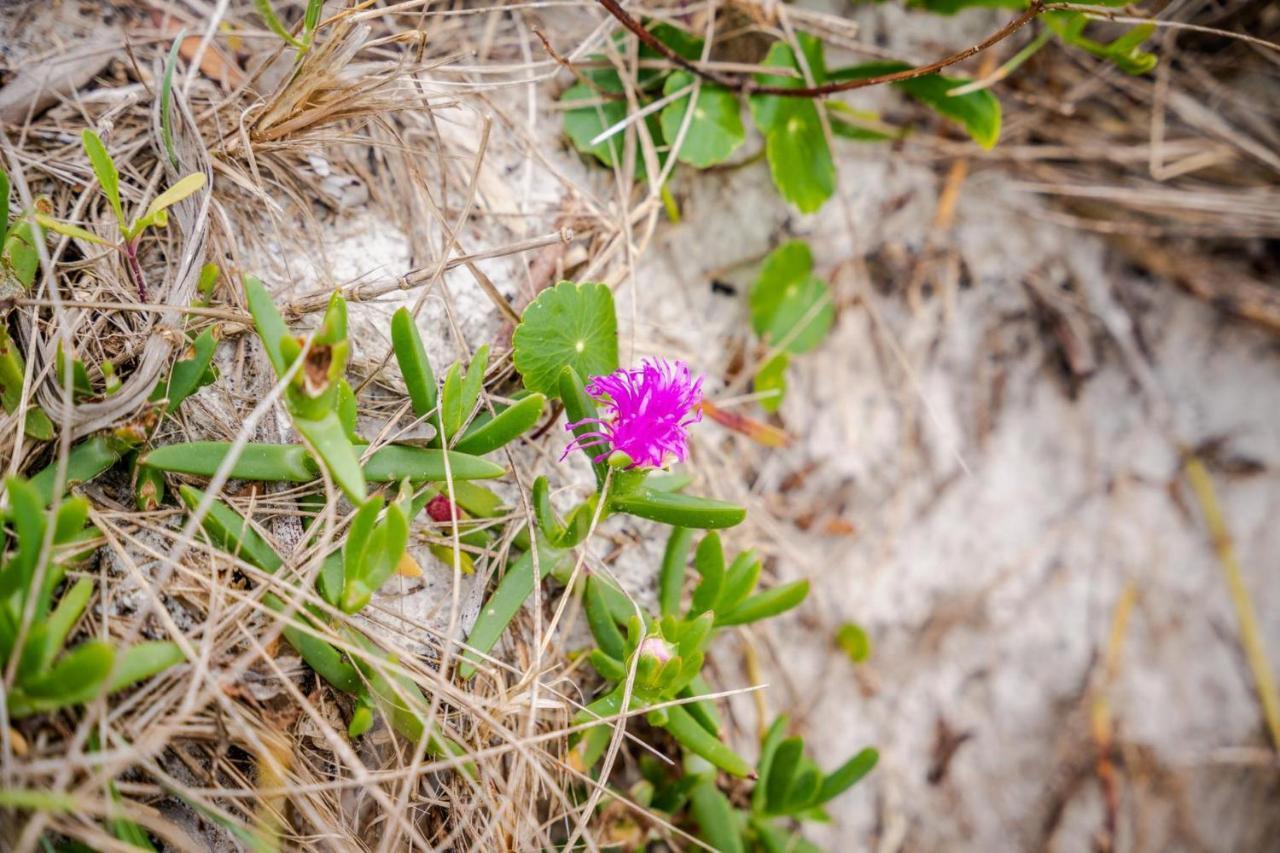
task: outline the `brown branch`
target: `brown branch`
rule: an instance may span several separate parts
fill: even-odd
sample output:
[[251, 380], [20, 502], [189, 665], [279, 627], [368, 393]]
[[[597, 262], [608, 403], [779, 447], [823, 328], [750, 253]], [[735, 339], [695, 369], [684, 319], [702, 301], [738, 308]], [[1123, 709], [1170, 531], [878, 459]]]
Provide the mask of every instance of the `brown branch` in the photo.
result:
[[646, 45], [655, 50], [679, 67], [715, 84], [745, 94], [759, 94], [786, 97], [823, 98], [833, 94], [871, 86], [904, 81], [934, 73], [965, 60], [989, 48], [1013, 34], [1039, 15], [1045, 8], [1045, 0], [1033, 0], [1027, 9], [981, 42], [927, 65], [862, 79], [831, 82], [815, 86], [795, 88], [759, 85], [751, 78], [724, 75], [703, 69], [681, 56], [646, 29], [641, 23], [626, 12], [617, 0], [596, 0], [599, 4]]

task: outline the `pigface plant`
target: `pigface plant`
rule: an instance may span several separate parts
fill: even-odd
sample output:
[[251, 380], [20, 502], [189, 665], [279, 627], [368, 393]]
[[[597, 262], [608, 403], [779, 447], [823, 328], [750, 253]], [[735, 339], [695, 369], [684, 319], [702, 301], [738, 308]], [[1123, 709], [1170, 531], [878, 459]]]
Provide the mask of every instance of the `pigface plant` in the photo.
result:
[[67, 642], [88, 606], [93, 593], [93, 583], [88, 575], [69, 581], [68, 571], [76, 568], [96, 550], [97, 531], [87, 523], [91, 505], [83, 496], [54, 501], [50, 490], [55, 473], [50, 468], [31, 481], [15, 476], [4, 481], [7, 506], [0, 515], [0, 663], [14, 672], [13, 686], [2, 699], [10, 720], [78, 705], [104, 694], [121, 690], [183, 661], [182, 651], [172, 642], [143, 642], [121, 650], [105, 640], [89, 639], [67, 649]]
[[[597, 490], [561, 518], [550, 502], [548, 482], [540, 478], [533, 487], [537, 550], [531, 548], [508, 570], [484, 608], [467, 641], [469, 648], [459, 673], [469, 678], [479, 656], [490, 651], [533, 590], [536, 563], [538, 580], [552, 573], [563, 583], [569, 554], [598, 522], [613, 514], [627, 514], [675, 526], [708, 529], [731, 527], [741, 522], [746, 511], [727, 502], [681, 494], [688, 479], [662, 472], [669, 465], [684, 461], [688, 454], [686, 430], [700, 418], [701, 380], [693, 378], [687, 366], [653, 359], [632, 370], [617, 367], [617, 324], [612, 294], [604, 284], [563, 282], [543, 292], [526, 310], [513, 336], [514, 360], [527, 388], [536, 388], [561, 401], [567, 416], [566, 430], [574, 435], [563, 456], [578, 450], [590, 461]], [[580, 370], [593, 377], [585, 384]]]

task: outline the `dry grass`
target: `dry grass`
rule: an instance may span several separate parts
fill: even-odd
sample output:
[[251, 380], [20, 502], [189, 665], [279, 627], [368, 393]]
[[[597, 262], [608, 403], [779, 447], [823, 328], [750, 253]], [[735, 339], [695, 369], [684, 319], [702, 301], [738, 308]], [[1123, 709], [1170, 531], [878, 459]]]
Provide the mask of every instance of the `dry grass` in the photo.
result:
[[[181, 332], [215, 326], [223, 342], [223, 379], [155, 436], [161, 444], [187, 437], [279, 440], [287, 430], [247, 327], [237, 276], [285, 244], [302, 253], [325, 253], [323, 216], [347, 210], [341, 192], [316, 169], [317, 158], [368, 188], [369, 203], [408, 239], [412, 267], [379, 281], [333, 282], [355, 300], [408, 299], [416, 312], [433, 298], [446, 305], [446, 336], [461, 353], [475, 348], [461, 330], [445, 272], [464, 267], [504, 321], [512, 310], [474, 262], [484, 257], [520, 257], [514, 309], [562, 275], [639, 287], [633, 273], [662, 216], [661, 187], [675, 160], [661, 170], [642, 121], [626, 129], [624, 163], [604, 197], [548, 157], [545, 96], [572, 77], [562, 66], [602, 49], [625, 71], [636, 61], [605, 42], [613, 24], [601, 14], [549, 4], [441, 9], [429, 3], [363, 4], [326, 19], [316, 48], [298, 65], [244, 4], [156, 2], [122, 4], [108, 64], [42, 112], [5, 129], [3, 157], [24, 198], [47, 194], [55, 212], [103, 235], [115, 228], [78, 145], [80, 129], [95, 126], [118, 157], [128, 208], [179, 174], [201, 169], [214, 179], [209, 197], [185, 204], [142, 256], [154, 301], [143, 306], [115, 255], [66, 239], [52, 246], [38, 291], [15, 302], [36, 399], [62, 426], [63, 442], [141, 416], [150, 389], [175, 356]], [[27, 748], [3, 731], [0, 787], [64, 793], [62, 806], [6, 817], [0, 833], [12, 849], [34, 849], [43, 833], [57, 833], [105, 850], [122, 847], [102, 829], [104, 817], [119, 810], [176, 849], [232, 848], [248, 837], [331, 850], [551, 848], [570, 835], [592, 849], [605, 841], [624, 801], [595, 816], [578, 794], [595, 784], [565, 763], [565, 739], [587, 682], [549, 618], [563, 602], [538, 600], [505, 653], [471, 683], [456, 683], [441, 664], [457, 651], [458, 596], [441, 603], [445, 629], [374, 607], [362, 614], [431, 703], [426, 712], [469, 749], [479, 771], [474, 780], [381, 730], [354, 743], [345, 734], [346, 699], [327, 689], [279, 641], [280, 621], [262, 605], [262, 593], [296, 594], [288, 578], [313, 578], [322, 548], [302, 548], [296, 500], [306, 489], [226, 495], [288, 553], [288, 570], [273, 578], [207, 548], [174, 511], [131, 512], [126, 482], [109, 480], [86, 487], [105, 545], [94, 572], [101, 596], [82, 631], [115, 638], [164, 637], [182, 644], [191, 661], [127, 695], [19, 726]], [[990, 156], [1025, 176], [1027, 191], [1060, 197], [1064, 220], [1124, 237], [1140, 264], [1156, 240], [1210, 238], [1216, 247], [1279, 234], [1275, 110], [1245, 78], [1273, 74], [1277, 56], [1263, 47], [1170, 28], [1162, 31], [1167, 60], [1153, 79], [1129, 79], [1054, 48], [1016, 78], [1004, 144]], [[736, 3], [735, 34], [787, 37], [799, 25], [849, 49], [874, 54], [844, 20], [801, 10]], [[110, 358], [126, 378], [123, 392], [71, 407], [51, 364], [59, 340], [92, 366]], [[169, 41], [184, 26], [188, 30], [175, 97], [181, 169], [175, 171], [161, 154], [154, 92]], [[370, 356], [357, 363], [364, 405], [387, 419], [383, 441], [410, 423], [396, 377], [386, 374], [387, 359]], [[1176, 2], [1165, 11], [1218, 28], [1274, 32], [1273, 8], [1235, 0], [1205, 18], [1201, 4]], [[35, 470], [52, 452], [27, 441], [9, 418], [0, 457], [8, 472]], [[212, 310], [188, 310], [200, 264], [213, 260], [225, 271]], [[906, 156], [954, 158], [954, 144], [926, 133], [906, 144]], [[514, 482], [527, 487], [549, 450], [540, 448], [509, 457]], [[324, 486], [323, 542], [342, 536], [343, 516], [331, 484]], [[1201, 255], [1209, 298], [1242, 261]], [[324, 303], [325, 293], [303, 293], [286, 304], [302, 322]], [[647, 817], [649, 827], [677, 848], [694, 843], [679, 829]], [[487, 383], [498, 394], [511, 374], [509, 354], [500, 354]], [[559, 195], [547, 210], [529, 199], [534, 177]], [[496, 575], [505, 564], [505, 548], [484, 556], [479, 572]], [[712, 36], [723, 21], [697, 12], [692, 25]], [[637, 185], [628, 166], [639, 158], [653, 177]], [[783, 545], [786, 533], [765, 520], [761, 534]], [[713, 493], [738, 489], [703, 472]], [[547, 55], [534, 30], [542, 29], [560, 57]], [[509, 326], [493, 344], [507, 349]], [[19, 29], [29, 9], [8, 18]], [[529, 515], [517, 501], [513, 521]]]

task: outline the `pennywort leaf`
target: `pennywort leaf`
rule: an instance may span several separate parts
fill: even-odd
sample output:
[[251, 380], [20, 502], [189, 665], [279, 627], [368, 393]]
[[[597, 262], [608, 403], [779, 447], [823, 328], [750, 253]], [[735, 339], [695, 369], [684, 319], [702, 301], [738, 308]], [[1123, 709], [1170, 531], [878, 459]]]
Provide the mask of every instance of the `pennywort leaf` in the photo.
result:
[[613, 296], [608, 286], [601, 283], [564, 281], [544, 291], [527, 307], [513, 336], [514, 361], [527, 389], [554, 398], [560, 397], [560, 376], [565, 367], [572, 367], [579, 376], [587, 378], [611, 373], [618, 368], [617, 324]]
[[[689, 125], [678, 155], [680, 161], [698, 168], [705, 168], [726, 161], [745, 139], [737, 95], [727, 89], [703, 82], [693, 105]], [[691, 94], [675, 100], [662, 109], [660, 119], [663, 135], [668, 143], [674, 145], [690, 106]], [[680, 71], [671, 74], [666, 81], [663, 94], [668, 97], [694, 84], [694, 77], [687, 72]]]
[[765, 260], [760, 274], [751, 287], [749, 299], [753, 329], [771, 345], [784, 346], [788, 352], [799, 354], [812, 350], [825, 338], [834, 321], [834, 308], [827, 285], [812, 274], [813, 262], [809, 247], [804, 241], [790, 241], [772, 252]]

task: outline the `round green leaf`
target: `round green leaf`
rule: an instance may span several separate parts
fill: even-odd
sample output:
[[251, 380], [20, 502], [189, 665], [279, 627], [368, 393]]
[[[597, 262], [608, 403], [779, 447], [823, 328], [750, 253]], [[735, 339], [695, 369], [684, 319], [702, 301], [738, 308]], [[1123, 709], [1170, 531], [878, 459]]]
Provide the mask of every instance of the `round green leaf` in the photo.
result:
[[[726, 160], [745, 138], [738, 100], [734, 93], [726, 89], [703, 83], [693, 106], [693, 115], [678, 155], [680, 161], [698, 168], [706, 168]], [[672, 145], [677, 138], [690, 104], [690, 96], [686, 95], [667, 105], [661, 112], [661, 125], [664, 138]], [[664, 88], [664, 96], [668, 96], [690, 85], [694, 79], [688, 72], [676, 72], [669, 77]]]
[[812, 259], [807, 245], [799, 241], [792, 241], [780, 247], [767, 257], [759, 277], [753, 284], [749, 297], [753, 328], [772, 345], [784, 343], [787, 351], [797, 354], [811, 350], [824, 339], [834, 321], [834, 310], [827, 285], [811, 273]]
[[565, 281], [545, 291], [527, 308], [513, 337], [514, 363], [527, 389], [559, 399], [559, 377], [565, 366], [571, 366], [583, 377], [601, 376], [618, 369], [617, 323], [612, 293], [606, 285], [599, 283], [576, 283]]
[[594, 156], [605, 166], [612, 167], [622, 158], [625, 135], [620, 132], [594, 145], [591, 141], [607, 128], [623, 120], [627, 114], [627, 102], [621, 99], [601, 100], [601, 95], [584, 84], [578, 84], [565, 91], [561, 99], [566, 104], [576, 101], [586, 101], [589, 105], [580, 108], [567, 110], [564, 116], [564, 129], [577, 150]]

